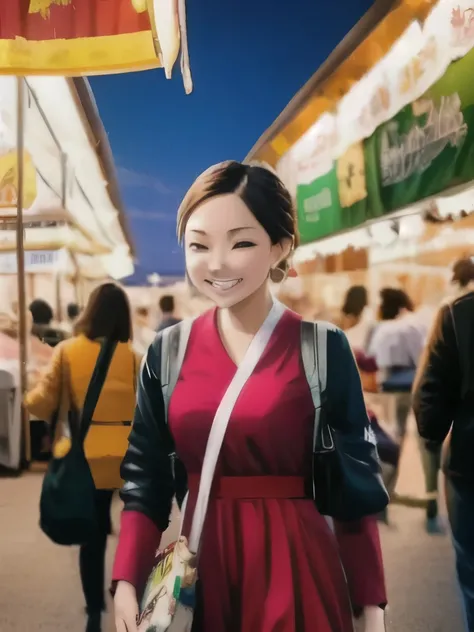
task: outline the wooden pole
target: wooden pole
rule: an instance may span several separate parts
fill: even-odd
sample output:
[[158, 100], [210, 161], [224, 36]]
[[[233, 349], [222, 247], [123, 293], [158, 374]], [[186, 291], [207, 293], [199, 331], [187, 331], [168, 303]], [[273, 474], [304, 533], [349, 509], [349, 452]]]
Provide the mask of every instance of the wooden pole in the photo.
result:
[[[20, 390], [22, 401], [27, 388], [27, 333], [26, 302], [24, 244], [23, 209], [24, 171], [24, 117], [25, 89], [23, 77], [17, 77], [17, 170], [18, 178], [17, 189], [16, 246], [17, 268], [17, 281], [19, 316], [19, 326], [20, 380]], [[21, 411], [23, 430], [24, 459], [28, 464], [31, 460], [31, 440], [29, 418], [28, 413], [22, 402]]]
[[58, 323], [61, 323], [63, 318], [62, 307], [62, 274], [58, 269], [55, 274], [55, 283], [56, 305], [56, 318]]
[[[67, 210], [67, 189], [68, 169], [67, 154], [62, 151], [61, 158], [61, 171], [62, 177], [61, 200], [61, 204], [63, 209]], [[79, 286], [80, 272], [76, 254], [70, 250], [68, 251], [72, 262], [74, 270], [73, 279], [73, 285], [75, 300], [76, 304], [80, 304], [80, 295]]]

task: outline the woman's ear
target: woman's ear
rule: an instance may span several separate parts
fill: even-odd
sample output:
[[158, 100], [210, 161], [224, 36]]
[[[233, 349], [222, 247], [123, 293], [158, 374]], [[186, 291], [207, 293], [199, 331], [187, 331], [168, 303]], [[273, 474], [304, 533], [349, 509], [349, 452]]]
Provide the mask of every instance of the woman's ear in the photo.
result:
[[276, 267], [279, 263], [288, 259], [293, 247], [293, 240], [290, 238], [285, 238], [273, 246], [274, 254], [275, 259], [272, 267]]

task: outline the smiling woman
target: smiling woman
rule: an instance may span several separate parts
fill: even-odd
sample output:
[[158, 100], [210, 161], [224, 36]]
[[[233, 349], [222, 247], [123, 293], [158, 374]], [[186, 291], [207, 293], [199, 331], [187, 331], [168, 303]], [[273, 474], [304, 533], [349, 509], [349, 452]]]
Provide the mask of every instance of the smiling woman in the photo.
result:
[[[349, 523], [334, 522], [335, 535], [313, 501], [318, 494], [312, 465], [313, 439], [321, 405], [314, 401], [301, 356], [315, 358], [314, 342], [304, 348], [302, 330], [313, 323], [302, 324], [300, 317], [271, 298], [269, 277], [284, 278], [296, 236], [292, 198], [275, 173], [264, 168], [231, 161], [217, 165], [203, 173], [192, 186], [178, 211], [178, 237], [184, 242], [187, 271], [191, 282], [217, 306], [193, 320], [185, 320], [157, 335], [142, 365], [137, 397], [138, 402], [127, 453], [122, 465], [124, 509], [114, 569], [117, 632], [135, 632], [139, 598], [144, 594], [139, 630], [191, 629], [178, 624], [178, 613], [193, 621], [192, 632], [246, 632], [251, 631], [314, 632], [316, 623], [318, 632], [353, 632], [352, 614], [365, 614], [365, 632], [384, 632], [385, 589], [377, 526], [373, 516]], [[358, 371], [344, 333], [331, 328], [324, 340], [326, 367], [318, 362], [310, 370], [326, 377], [327, 413], [355, 443], [365, 445], [368, 421]], [[180, 502], [189, 491], [181, 532], [191, 553], [199, 552], [195, 610], [193, 616], [191, 593], [183, 590], [187, 572], [175, 567], [172, 599], [154, 601], [158, 594], [144, 590], [162, 532], [167, 529], [173, 496]], [[255, 358], [251, 359], [264, 331], [268, 337]], [[170, 611], [177, 614], [169, 629]], [[179, 552], [172, 556], [179, 565]]]
[[229, 161], [210, 168], [198, 178], [184, 199], [178, 212], [178, 238], [184, 242], [188, 276], [195, 287], [222, 307], [227, 307], [256, 292], [269, 277], [276, 282], [281, 281], [286, 277], [289, 267], [289, 255], [297, 241], [294, 211], [291, 199], [278, 177], [263, 167], [246, 165]]

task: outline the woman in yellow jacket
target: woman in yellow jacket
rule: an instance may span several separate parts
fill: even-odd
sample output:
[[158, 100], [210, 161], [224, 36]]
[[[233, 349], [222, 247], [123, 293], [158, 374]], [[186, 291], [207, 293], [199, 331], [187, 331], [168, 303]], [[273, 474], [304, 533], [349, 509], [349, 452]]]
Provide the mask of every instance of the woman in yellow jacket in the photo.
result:
[[[33, 389], [26, 396], [25, 404], [30, 412], [39, 418], [47, 420], [66, 402], [80, 409], [84, 402], [85, 396], [99, 352], [101, 339], [106, 338], [118, 341], [85, 443], [85, 451], [96, 486], [96, 500], [101, 529], [96, 539], [80, 547], [80, 571], [88, 618], [86, 632], [101, 632], [101, 613], [105, 609], [104, 586], [104, 568], [107, 537], [111, 531], [111, 503], [114, 490], [121, 487], [120, 464], [126, 451], [135, 404], [135, 390], [137, 370], [140, 359], [134, 352], [131, 344], [132, 334], [132, 323], [130, 307], [126, 294], [120, 287], [112, 283], [106, 283], [95, 289], [89, 299], [88, 304], [76, 325], [73, 337], [59, 344], [55, 349], [49, 367]], [[54, 456], [63, 456], [70, 447], [69, 439], [60, 430], [53, 447]]]

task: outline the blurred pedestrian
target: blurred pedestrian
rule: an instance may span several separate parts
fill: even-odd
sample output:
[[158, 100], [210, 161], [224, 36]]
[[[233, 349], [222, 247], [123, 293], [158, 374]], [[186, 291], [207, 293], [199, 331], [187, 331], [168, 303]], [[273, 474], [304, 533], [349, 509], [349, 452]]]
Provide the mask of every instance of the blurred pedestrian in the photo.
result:
[[[117, 341], [116, 347], [85, 443], [85, 453], [90, 465], [96, 488], [96, 508], [100, 527], [95, 539], [80, 547], [80, 572], [88, 617], [86, 632], [101, 632], [101, 614], [105, 607], [104, 587], [105, 581], [105, 557], [107, 538], [111, 531], [111, 506], [114, 490], [121, 487], [120, 464], [127, 449], [135, 403], [136, 378], [140, 357], [135, 354], [132, 347], [132, 323], [129, 303], [125, 292], [114, 283], [106, 283], [96, 288], [92, 293], [85, 309], [75, 326], [75, 335], [56, 347], [48, 369], [36, 385], [26, 396], [25, 403], [30, 412], [42, 419], [49, 420], [58, 409], [67, 389], [69, 407], [82, 407], [103, 339]], [[70, 440], [64, 427], [62, 436], [58, 436], [53, 448], [54, 457], [61, 458], [70, 449]]]
[[415, 380], [413, 399], [414, 410], [420, 435], [435, 454], [439, 453], [444, 442], [445, 446], [442, 462], [445, 477], [447, 506], [456, 559], [457, 573], [462, 595], [466, 622], [466, 632], [474, 632], [474, 405], [474, 289], [444, 306], [439, 310], [433, 330]]
[[363, 286], [350, 286], [346, 294], [342, 309], [341, 320], [341, 327], [345, 333], [353, 350], [366, 351], [375, 325], [375, 316], [368, 304], [368, 296], [367, 289]]
[[[413, 302], [405, 291], [395, 288], [385, 288], [381, 290], [380, 317], [381, 321], [374, 332], [368, 350], [368, 356], [374, 359], [378, 368], [381, 373], [379, 377], [382, 392], [394, 394], [397, 438], [402, 451], [406, 434], [408, 420], [412, 404], [411, 394], [416, 372], [425, 344], [428, 332], [427, 326], [415, 313]], [[426, 492], [428, 499], [426, 514], [426, 528], [429, 533], [444, 532], [438, 513], [438, 480], [440, 452], [427, 450], [424, 440], [419, 442], [419, 446], [425, 479]], [[395, 488], [399, 472], [398, 466], [391, 485]]]
[[159, 301], [159, 307], [161, 311], [162, 316], [161, 321], [156, 331], [159, 332], [166, 328], [178, 323], [181, 322], [181, 319], [175, 317], [175, 301], [174, 296], [170, 295], [163, 295]]

